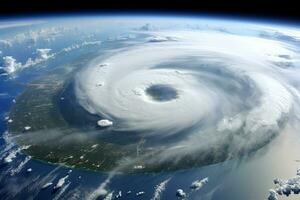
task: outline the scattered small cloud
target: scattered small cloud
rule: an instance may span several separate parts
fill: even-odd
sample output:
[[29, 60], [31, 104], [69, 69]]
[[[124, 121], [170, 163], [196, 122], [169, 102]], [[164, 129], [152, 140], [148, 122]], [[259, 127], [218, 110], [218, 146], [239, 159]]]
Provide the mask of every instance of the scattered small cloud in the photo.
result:
[[271, 189], [269, 191], [269, 195], [267, 200], [278, 200], [277, 194], [275, 190]]
[[41, 189], [45, 189], [51, 186], [52, 185], [54, 184], [52, 182], [48, 182], [42, 186]]
[[206, 178], [199, 180], [194, 181], [191, 185], [190, 188], [193, 190], [198, 190], [202, 188], [205, 184], [207, 184], [209, 179], [208, 178], [207, 176]]
[[140, 191], [136, 193], [136, 196], [141, 196], [145, 194], [145, 192], [144, 191]]
[[8, 48], [12, 46], [12, 43], [10, 41], [6, 40], [0, 39], [0, 48]]
[[270, 189], [269, 192], [268, 200], [276, 200], [278, 199], [278, 195], [283, 195], [288, 196], [292, 194], [300, 194], [300, 167], [297, 171], [296, 176], [285, 180], [277, 179], [279, 178], [274, 179], [274, 183], [277, 187], [274, 189]]
[[178, 189], [176, 192], [176, 196], [179, 198], [185, 198], [186, 197], [186, 193], [181, 189]]
[[84, 41], [82, 44], [82, 46], [95, 45], [101, 45], [102, 43], [102, 41]]
[[16, 61], [16, 59], [11, 56], [4, 56], [3, 59], [3, 67], [0, 67], [3, 69], [5, 73], [9, 74], [13, 73], [21, 68], [22, 68], [22, 63]]
[[4, 161], [5, 163], [9, 163], [13, 161], [16, 157], [17, 153], [21, 150], [18, 149], [16, 150], [14, 150], [9, 153], [4, 159]]
[[37, 59], [41, 59], [45, 60], [49, 58], [49, 51], [50, 53], [51, 49], [37, 49]]
[[54, 187], [54, 189], [58, 189], [62, 187], [65, 183], [66, 179], [70, 176], [68, 175], [65, 176], [59, 179], [57, 183]]
[[91, 46], [101, 45], [102, 43], [102, 41], [85, 41], [80, 44], [74, 44], [69, 46], [62, 49], [62, 52], [70, 52], [74, 50], [82, 48], [82, 47]]
[[25, 64], [21, 64], [23, 63], [17, 61], [14, 57], [10, 56], [5, 56], [1, 59], [3, 59], [3, 65], [1, 68], [4, 72], [8, 74], [12, 74], [18, 71], [38, 64], [47, 60], [55, 55], [56, 54], [50, 54], [51, 49], [37, 49], [36, 51], [36, 55], [37, 55], [35, 59], [29, 58], [28, 59]]
[[113, 125], [113, 122], [107, 119], [101, 119], [103, 120], [99, 120], [97, 123], [98, 126], [103, 127], [108, 127]]
[[111, 192], [105, 196], [104, 200], [112, 200], [113, 198], [113, 192]]
[[[18, 164], [17, 168], [11, 170], [10, 173], [11, 176], [15, 176], [14, 175], [19, 173], [30, 160], [31, 158], [30, 156], [26, 156], [24, 160], [19, 164]], [[26, 171], [31, 172], [31, 170], [28, 170], [32, 168], [29, 168], [29, 169]]]
[[167, 37], [157, 36], [152, 36], [154, 37], [149, 37], [147, 41], [150, 42], [162, 42], [173, 41], [177, 41], [177, 39], [173, 37], [165, 36]]
[[165, 180], [164, 181], [157, 185], [156, 184], [154, 195], [151, 200], [160, 200], [161, 198], [162, 193], [165, 191], [166, 187], [166, 186], [170, 180], [170, 178], [169, 178]]

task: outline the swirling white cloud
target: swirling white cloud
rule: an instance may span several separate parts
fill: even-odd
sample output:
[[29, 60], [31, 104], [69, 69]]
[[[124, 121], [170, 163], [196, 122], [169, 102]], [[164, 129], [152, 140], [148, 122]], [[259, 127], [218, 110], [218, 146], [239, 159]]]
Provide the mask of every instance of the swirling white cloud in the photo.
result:
[[[229, 152], [234, 154], [262, 146], [278, 134], [294, 107], [298, 91], [288, 81], [274, 60], [285, 59], [287, 54], [291, 58], [296, 57], [296, 53], [286, 44], [282, 42], [258, 37], [238, 35], [212, 31], [161, 31], [148, 33], [153, 37], [166, 38], [176, 38], [176, 40], [161, 40], [155, 43], [148, 41], [115, 51], [104, 58], [102, 56], [94, 60], [76, 76], [76, 94], [80, 105], [89, 112], [115, 121], [113, 129], [117, 131], [130, 131], [141, 132], [143, 137], [152, 136], [163, 138], [180, 134], [181, 138], [164, 145], [159, 158], [182, 157], [178, 155], [197, 155], [217, 146], [229, 145]], [[156, 101], [146, 92], [148, 88], [156, 85], [164, 85], [177, 92], [177, 97], [167, 101]]]

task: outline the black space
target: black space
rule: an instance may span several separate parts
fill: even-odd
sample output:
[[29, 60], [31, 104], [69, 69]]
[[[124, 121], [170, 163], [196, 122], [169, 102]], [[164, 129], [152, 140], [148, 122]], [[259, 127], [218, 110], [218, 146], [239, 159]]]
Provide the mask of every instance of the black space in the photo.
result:
[[92, 13], [96, 14], [117, 13], [134, 13], [138, 14], [143, 13], [153, 14], [158, 13], [168, 14], [197, 15], [225, 15], [231, 17], [249, 17], [261, 19], [265, 19], [286, 20], [300, 22], [300, 7], [296, 1], [284, 0], [262, 0], [258, 1], [252, 0], [197, 0], [182, 0], [178, 1], [174, 0], [141, 0], [137, 1], [129, 0], [83, 0], [79, 1], [55, 0], [3, 0], [0, 4], [0, 16], [5, 17], [13, 17], [17, 16], [21, 17], [28, 16], [52, 15], [79, 14], [88, 14]]

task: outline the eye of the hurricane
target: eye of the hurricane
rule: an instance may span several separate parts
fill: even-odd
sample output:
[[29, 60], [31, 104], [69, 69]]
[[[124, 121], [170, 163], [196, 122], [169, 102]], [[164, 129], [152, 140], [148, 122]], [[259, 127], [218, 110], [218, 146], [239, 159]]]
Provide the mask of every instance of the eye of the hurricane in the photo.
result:
[[151, 97], [152, 100], [160, 102], [170, 101], [174, 99], [178, 98], [178, 94], [177, 90], [172, 87], [173, 86], [161, 84], [156, 84], [158, 85], [152, 85], [145, 90], [146, 94]]

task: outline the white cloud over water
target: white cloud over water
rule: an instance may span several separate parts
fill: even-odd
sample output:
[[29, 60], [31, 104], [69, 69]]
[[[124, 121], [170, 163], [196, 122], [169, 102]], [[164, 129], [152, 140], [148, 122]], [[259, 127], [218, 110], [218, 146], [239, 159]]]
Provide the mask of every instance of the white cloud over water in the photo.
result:
[[22, 63], [17, 61], [14, 57], [10, 56], [5, 56], [1, 59], [3, 59], [3, 66], [1, 68], [8, 74], [12, 74], [20, 70], [33, 66], [45, 61], [54, 56], [55, 55], [50, 53], [51, 49], [37, 49], [36, 52], [36, 58], [32, 59], [33, 58], [28, 58], [28, 59], [23, 65]]

